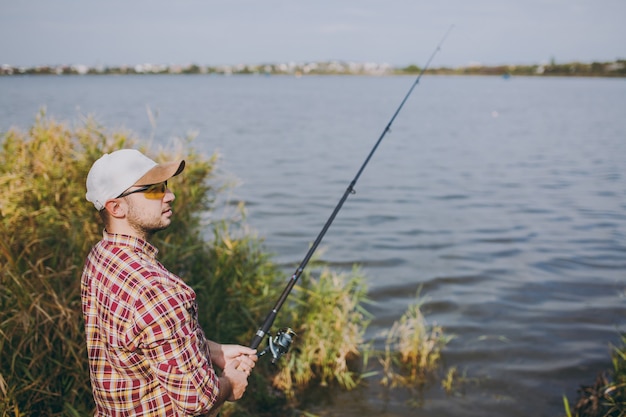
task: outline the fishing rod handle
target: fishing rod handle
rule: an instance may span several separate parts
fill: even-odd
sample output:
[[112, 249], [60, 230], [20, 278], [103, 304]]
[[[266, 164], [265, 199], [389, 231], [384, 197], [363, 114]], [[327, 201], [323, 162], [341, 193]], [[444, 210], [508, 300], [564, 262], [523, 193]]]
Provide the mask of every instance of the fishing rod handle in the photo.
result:
[[252, 340], [250, 344], [250, 348], [257, 349], [265, 337], [268, 333], [276, 317], [277, 313], [277, 309], [272, 309], [264, 321], [263, 325], [258, 329]]

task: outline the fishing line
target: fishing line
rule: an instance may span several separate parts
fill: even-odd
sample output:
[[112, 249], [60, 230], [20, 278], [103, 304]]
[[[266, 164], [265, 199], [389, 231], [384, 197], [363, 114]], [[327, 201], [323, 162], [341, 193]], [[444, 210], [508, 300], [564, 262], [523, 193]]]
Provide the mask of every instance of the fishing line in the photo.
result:
[[[278, 300], [266, 317], [263, 323], [256, 333], [251, 342], [250, 347], [255, 349], [259, 346], [265, 335], [269, 335], [269, 331], [277, 315], [320, 243], [350, 194], [355, 194], [354, 188], [362, 173], [379, 146], [383, 139], [390, 130], [392, 124], [430, 64], [454, 26], [455, 25], [451, 25], [427, 61], [386, 126], [365, 160], [344, 193], [320, 232], [303, 259], [289, 280], [287, 285], [281, 294]], [[268, 347], [263, 351], [259, 353], [259, 356], [270, 353], [274, 362], [287, 352], [293, 339], [296, 335], [289, 327], [278, 331], [274, 339], [270, 337]]]

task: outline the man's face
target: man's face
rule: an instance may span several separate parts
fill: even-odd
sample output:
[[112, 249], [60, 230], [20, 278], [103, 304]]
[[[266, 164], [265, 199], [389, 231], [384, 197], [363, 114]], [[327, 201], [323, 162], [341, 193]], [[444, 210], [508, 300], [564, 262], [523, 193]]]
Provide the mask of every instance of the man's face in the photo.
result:
[[161, 198], [155, 198], [155, 195], [147, 193], [139, 192], [128, 195], [125, 198], [128, 204], [127, 219], [129, 226], [142, 234], [149, 236], [153, 235], [157, 231], [167, 228], [170, 224], [173, 213], [171, 205], [175, 198], [174, 194], [165, 185], [165, 192]]

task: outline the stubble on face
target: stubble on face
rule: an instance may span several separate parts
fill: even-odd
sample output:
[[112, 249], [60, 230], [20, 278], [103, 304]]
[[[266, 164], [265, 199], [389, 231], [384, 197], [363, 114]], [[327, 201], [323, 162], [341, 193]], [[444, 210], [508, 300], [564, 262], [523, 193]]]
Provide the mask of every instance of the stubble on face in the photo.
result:
[[170, 225], [171, 221], [169, 217], [165, 217], [163, 211], [163, 205], [159, 204], [157, 208], [155, 204], [138, 204], [130, 199], [127, 199], [128, 207], [127, 220], [130, 227], [146, 240], [153, 236], [158, 231], [166, 229]]

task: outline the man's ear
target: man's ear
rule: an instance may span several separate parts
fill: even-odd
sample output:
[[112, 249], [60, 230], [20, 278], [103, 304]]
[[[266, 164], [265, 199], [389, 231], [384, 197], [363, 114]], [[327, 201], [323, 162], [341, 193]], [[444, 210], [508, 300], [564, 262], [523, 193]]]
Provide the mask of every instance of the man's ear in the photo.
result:
[[104, 209], [114, 218], [121, 218], [126, 215], [127, 205], [123, 200], [119, 199], [108, 200], [105, 204]]

